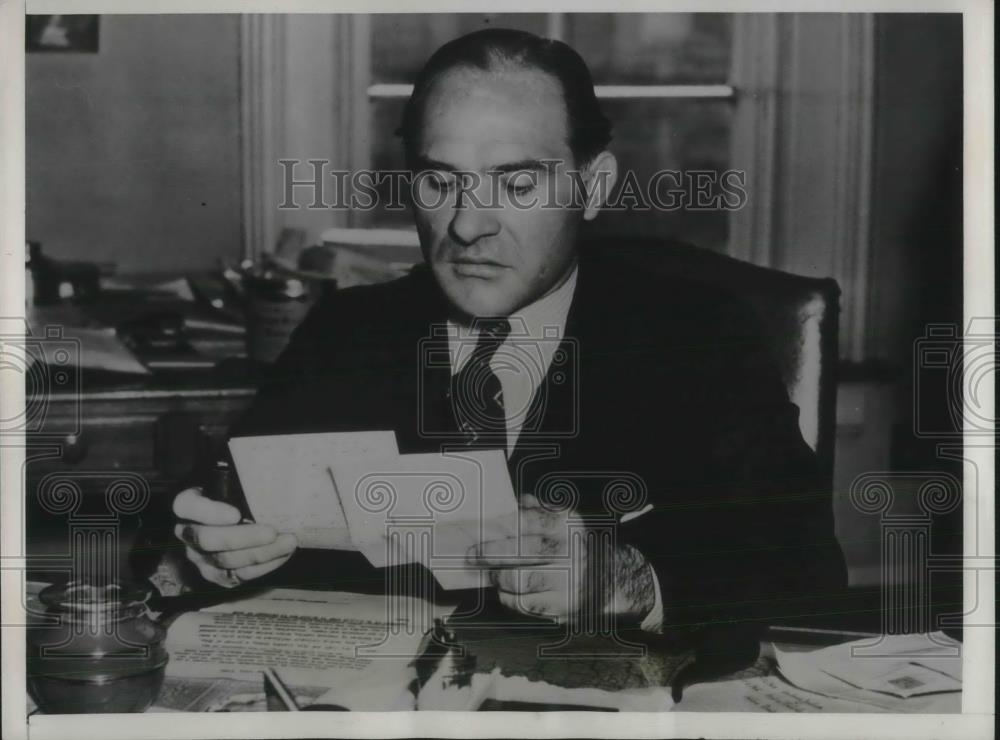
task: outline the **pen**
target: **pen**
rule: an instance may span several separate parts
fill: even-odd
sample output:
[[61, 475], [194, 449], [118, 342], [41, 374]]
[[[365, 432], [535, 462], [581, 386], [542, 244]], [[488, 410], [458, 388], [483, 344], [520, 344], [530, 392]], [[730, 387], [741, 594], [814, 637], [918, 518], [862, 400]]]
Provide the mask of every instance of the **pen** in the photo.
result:
[[278, 675], [273, 668], [265, 668], [263, 672], [265, 693], [269, 711], [350, 711], [347, 707], [331, 703], [319, 702], [300, 707], [291, 691]]
[[232, 479], [232, 471], [228, 462], [224, 460], [218, 460], [211, 471], [209, 484], [206, 491], [207, 496], [214, 500], [226, 503], [238, 509], [242, 514], [239, 524], [249, 524], [254, 522], [248, 511], [244, 498], [238, 492], [237, 488]]
[[277, 699], [281, 705], [280, 709], [287, 711], [302, 711], [297, 702], [287, 687], [272, 668], [266, 668], [263, 672], [265, 688], [265, 693], [270, 701], [272, 697]]

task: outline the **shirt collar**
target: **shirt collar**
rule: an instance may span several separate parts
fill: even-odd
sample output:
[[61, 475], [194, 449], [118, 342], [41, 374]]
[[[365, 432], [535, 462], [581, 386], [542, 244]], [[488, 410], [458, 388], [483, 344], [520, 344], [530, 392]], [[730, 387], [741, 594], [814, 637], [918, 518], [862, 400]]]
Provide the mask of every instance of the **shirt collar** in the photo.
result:
[[[556, 340], [543, 343], [543, 347], [548, 348], [551, 344], [551, 352], [544, 352], [548, 355], [555, 351], [555, 346], [563, 337], [568, 313], [575, 293], [578, 277], [579, 266], [575, 266], [568, 278], [555, 290], [510, 315], [511, 331], [508, 341], [516, 341], [520, 337]], [[453, 372], [457, 372], [464, 360], [464, 353], [458, 355], [459, 341], [474, 338], [477, 332], [469, 326], [460, 325], [448, 321], [448, 332]]]
[[578, 268], [575, 265], [570, 275], [561, 286], [538, 300], [511, 314], [512, 334], [521, 331], [526, 331], [526, 335], [533, 338], [550, 338], [548, 335], [555, 334], [552, 338], [561, 339], [565, 328], [566, 319], [576, 289]]

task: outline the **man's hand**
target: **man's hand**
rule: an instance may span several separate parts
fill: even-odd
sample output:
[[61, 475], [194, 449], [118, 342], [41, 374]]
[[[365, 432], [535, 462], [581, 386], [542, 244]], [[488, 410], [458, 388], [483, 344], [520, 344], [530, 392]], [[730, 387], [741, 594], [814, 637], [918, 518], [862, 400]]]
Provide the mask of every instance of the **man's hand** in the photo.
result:
[[641, 554], [630, 546], [611, 547], [603, 536], [587, 531], [573, 512], [543, 507], [534, 496], [524, 495], [520, 502], [521, 537], [487, 541], [469, 551], [469, 563], [489, 567], [490, 578], [505, 606], [526, 614], [551, 618], [563, 623], [585, 618], [592, 624], [600, 624], [607, 615], [639, 622], [655, 605], [655, 591], [652, 570]]
[[283, 565], [291, 556], [298, 544], [294, 534], [277, 534], [272, 526], [255, 524], [240, 524], [241, 513], [233, 506], [206, 498], [198, 488], [183, 490], [173, 501], [173, 512], [182, 521], [175, 526], [175, 535], [186, 544], [186, 555], [206, 580], [228, 588], [264, 575]]

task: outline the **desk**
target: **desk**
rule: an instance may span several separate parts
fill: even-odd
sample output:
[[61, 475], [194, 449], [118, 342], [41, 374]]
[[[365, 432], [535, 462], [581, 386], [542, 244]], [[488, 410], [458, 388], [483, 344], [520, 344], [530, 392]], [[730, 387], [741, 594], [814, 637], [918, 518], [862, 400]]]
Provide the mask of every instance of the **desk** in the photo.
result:
[[[826, 632], [802, 633], [796, 642], [788, 641], [794, 636], [787, 630], [772, 629], [760, 646], [760, 657], [751, 665], [702, 678], [685, 687], [680, 701], [673, 711], [701, 712], [738, 711], [771, 712], [877, 712], [894, 711], [948, 713], [961, 711], [961, 693], [956, 691], [882, 702], [886, 706], [866, 705], [812, 693], [793, 686], [783, 679], [777, 664], [775, 648], [787, 652], [806, 653], [845, 641], [845, 637]], [[176, 711], [186, 706], [191, 711], [266, 711], [262, 681], [227, 681], [209, 678], [193, 680], [168, 678], [157, 703], [150, 711]], [[521, 709], [530, 710], [567, 708], [535, 703], [516, 707], [487, 698], [480, 709]], [[317, 699], [324, 691], [314, 688], [298, 695], [307, 701]], [[37, 609], [37, 603], [29, 595], [40, 590], [40, 583], [29, 590], [28, 609]], [[529, 677], [535, 681], [547, 671], [528, 668]], [[546, 700], [544, 684], [531, 684], [539, 686], [536, 702]], [[593, 687], [613, 691], [611, 681]], [[599, 675], [603, 663], [599, 661], [594, 673]], [[520, 637], [511, 633], [508, 640]], [[399, 709], [395, 706], [384, 709]]]
[[[166, 512], [180, 480], [188, 475], [200, 456], [220, 445], [229, 426], [249, 404], [254, 394], [255, 378], [247, 366], [227, 366], [218, 370], [166, 374], [138, 380], [117, 376], [81, 374], [69, 392], [36, 392], [26, 398], [27, 407], [37, 409], [35, 426], [27, 438], [25, 470], [26, 510], [26, 546], [31, 576], [41, 580], [61, 580], [72, 566], [71, 540], [74, 523], [81, 524], [83, 516], [100, 516], [114, 522], [120, 538], [118, 564], [125, 573], [130, 569], [127, 556], [143, 513]], [[123, 498], [113, 499], [108, 495], [117, 485]], [[55, 501], [58, 495], [71, 495], [72, 501]]]
[[[854, 713], [860, 711], [856, 706], [818, 697], [810, 697], [811, 701], [799, 701], [806, 694], [783, 681], [772, 657], [763, 654], [755, 664], [745, 669], [685, 687], [681, 701], [672, 710], [683, 712], [798, 712], [803, 713], [842, 712]], [[196, 692], [192, 692], [190, 682], [167, 678], [162, 693], [179, 697], [184, 694], [203, 693], [202, 700], [206, 707], [214, 707], [216, 711], [236, 712], [245, 711], [267, 711], [263, 687], [248, 687], [250, 691], [234, 691], [206, 678]], [[936, 697], [932, 705], [925, 703], [914, 707], [914, 712], [955, 713], [961, 712], [961, 693], [954, 692]], [[555, 707], [537, 704], [517, 706], [486, 700], [479, 711], [511, 710], [548, 711]], [[149, 712], [174, 712], [178, 709], [160, 704], [150, 707]], [[28, 696], [28, 715], [36, 712], [36, 705]], [[763, 643], [761, 648], [764, 653], [770, 652], [771, 643]], [[860, 710], [873, 713], [880, 712], [876, 707]], [[319, 699], [320, 692], [316, 691], [308, 699]]]

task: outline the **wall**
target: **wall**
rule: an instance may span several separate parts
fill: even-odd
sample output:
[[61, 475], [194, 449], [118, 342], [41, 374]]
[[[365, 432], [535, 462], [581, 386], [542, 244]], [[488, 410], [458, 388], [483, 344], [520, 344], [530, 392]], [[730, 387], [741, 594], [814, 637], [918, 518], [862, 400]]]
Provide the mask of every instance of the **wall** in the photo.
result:
[[909, 363], [913, 340], [925, 323], [961, 317], [962, 237], [961, 223], [962, 161], [962, 36], [960, 15], [892, 15], [879, 18], [877, 39], [880, 57], [876, 86], [878, 98], [875, 150], [873, 240], [874, 246], [872, 271], [877, 289], [872, 294], [874, 320], [870, 326], [868, 356], [898, 363]]
[[27, 202], [27, 239], [42, 241], [45, 252], [55, 257], [117, 262], [121, 273], [211, 267], [219, 257], [239, 258], [241, 246], [239, 103], [239, 16], [134, 16], [102, 16], [99, 53], [29, 53], [26, 60]]
[[[868, 322], [866, 328], [866, 366], [843, 369], [851, 378], [840, 385], [838, 404], [838, 434], [835, 482], [838, 533], [846, 549], [854, 584], [879, 583], [880, 532], [878, 516], [859, 513], [848, 501], [849, 487], [859, 474], [881, 471], [916, 473], [906, 484], [901, 476], [888, 476], [894, 480], [894, 514], [920, 514], [915, 494], [921, 482], [947, 474], [962, 480], [961, 467], [939, 457], [935, 448], [940, 439], [914, 433], [914, 403], [919, 403], [924, 418], [947, 419], [947, 387], [942, 383], [922, 383], [929, 391], [916, 399], [913, 380], [915, 347], [930, 323], [962, 323], [962, 37], [960, 16], [933, 14], [887, 14], [877, 17], [870, 283]], [[959, 551], [961, 544], [961, 511], [934, 521], [934, 551]]]

